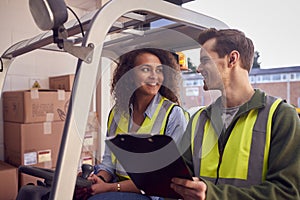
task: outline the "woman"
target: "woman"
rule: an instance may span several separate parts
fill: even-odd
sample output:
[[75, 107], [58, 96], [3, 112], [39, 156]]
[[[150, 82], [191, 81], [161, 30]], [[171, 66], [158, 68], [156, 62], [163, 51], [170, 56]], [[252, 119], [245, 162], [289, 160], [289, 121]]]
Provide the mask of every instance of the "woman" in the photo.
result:
[[[164, 50], [149, 48], [143, 48], [129, 52], [120, 57], [119, 63], [114, 73], [111, 91], [115, 100], [115, 104], [109, 115], [108, 124], [108, 136], [127, 133], [146, 133], [165, 134], [171, 136], [177, 142], [180, 140], [187, 124], [182, 108], [178, 106], [179, 99], [178, 94], [179, 83], [180, 73], [179, 75], [180, 68], [172, 54]], [[95, 174], [89, 178], [95, 183], [91, 187], [93, 195], [90, 200], [103, 199], [160, 199], [157, 197], [149, 197], [141, 194], [140, 191], [129, 178], [115, 158], [111, 154], [110, 150], [106, 147], [101, 165], [95, 165]]]

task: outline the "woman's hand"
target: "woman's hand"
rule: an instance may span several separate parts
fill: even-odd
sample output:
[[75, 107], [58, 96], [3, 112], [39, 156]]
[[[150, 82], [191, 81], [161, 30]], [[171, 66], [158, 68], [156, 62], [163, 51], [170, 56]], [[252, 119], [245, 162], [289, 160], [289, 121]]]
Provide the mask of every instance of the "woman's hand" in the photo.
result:
[[114, 191], [115, 187], [113, 183], [107, 183], [105, 182], [96, 175], [94, 174], [92, 174], [89, 178], [88, 176], [88, 180], [92, 181], [92, 183], [91, 190], [92, 190], [91, 194], [94, 195], [100, 193], [112, 191]]
[[193, 177], [193, 181], [187, 179], [175, 178], [172, 179], [171, 187], [172, 189], [183, 197], [183, 199], [194, 200], [205, 200], [206, 196], [207, 185], [202, 181], [198, 180], [200, 179], [196, 177]]

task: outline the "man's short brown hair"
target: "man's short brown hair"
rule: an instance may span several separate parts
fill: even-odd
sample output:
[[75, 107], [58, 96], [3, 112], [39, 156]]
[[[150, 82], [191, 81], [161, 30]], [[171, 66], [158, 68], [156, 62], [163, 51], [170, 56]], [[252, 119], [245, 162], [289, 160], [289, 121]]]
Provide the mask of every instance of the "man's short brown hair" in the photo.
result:
[[251, 40], [252, 39], [247, 38], [243, 32], [235, 29], [227, 29], [217, 30], [214, 28], [210, 28], [200, 33], [198, 40], [199, 44], [203, 45], [205, 42], [211, 39], [216, 39], [216, 43], [213, 49], [222, 59], [225, 55], [229, 55], [233, 50], [235, 50], [239, 52], [241, 57], [242, 67], [248, 71], [249, 72], [253, 64], [254, 54], [254, 46]]

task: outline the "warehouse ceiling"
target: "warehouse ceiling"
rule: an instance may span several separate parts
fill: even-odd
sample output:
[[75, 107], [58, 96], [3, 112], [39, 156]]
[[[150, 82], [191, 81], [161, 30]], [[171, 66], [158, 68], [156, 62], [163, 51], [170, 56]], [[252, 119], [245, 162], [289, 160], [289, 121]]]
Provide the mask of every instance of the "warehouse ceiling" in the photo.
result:
[[95, 10], [101, 7], [101, 0], [65, 0], [65, 3], [69, 6], [80, 9], [90, 11]]
[[[110, 0], [65, 0], [65, 1], [67, 5], [72, 7], [77, 8], [84, 10], [90, 11], [95, 10], [101, 7], [101, 5], [102, 5], [109, 1]], [[164, 0], [178, 5], [192, 1], [195, 1], [193, 0]]]

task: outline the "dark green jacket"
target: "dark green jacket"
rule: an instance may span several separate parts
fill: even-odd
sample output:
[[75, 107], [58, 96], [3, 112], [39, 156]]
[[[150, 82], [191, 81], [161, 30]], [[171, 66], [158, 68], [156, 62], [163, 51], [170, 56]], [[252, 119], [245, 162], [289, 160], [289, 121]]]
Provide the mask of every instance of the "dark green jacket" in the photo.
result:
[[[300, 121], [294, 107], [284, 102], [282, 102], [277, 108], [273, 116], [272, 124], [270, 150], [268, 164], [268, 169], [266, 179], [267, 180], [258, 185], [253, 185], [249, 187], [239, 187], [228, 185], [215, 184], [209, 181], [202, 179], [207, 185], [207, 195], [206, 199], [229, 200], [245, 200], [249, 199], [262, 200], [273, 200], [280, 199], [284, 200], [291, 199], [300, 199]], [[239, 117], [253, 109], [259, 109], [265, 105], [265, 94], [259, 90], [256, 90], [254, 95], [250, 101], [241, 106], [232, 123], [234, 123]], [[190, 146], [191, 128], [191, 124], [189, 123], [181, 144], [181, 151], [184, 152], [184, 157], [192, 172], [194, 172]], [[211, 114], [211, 105], [205, 109], [209, 117]], [[226, 135], [221, 135], [220, 139], [227, 138]], [[192, 122], [194, 115], [190, 121]]]

